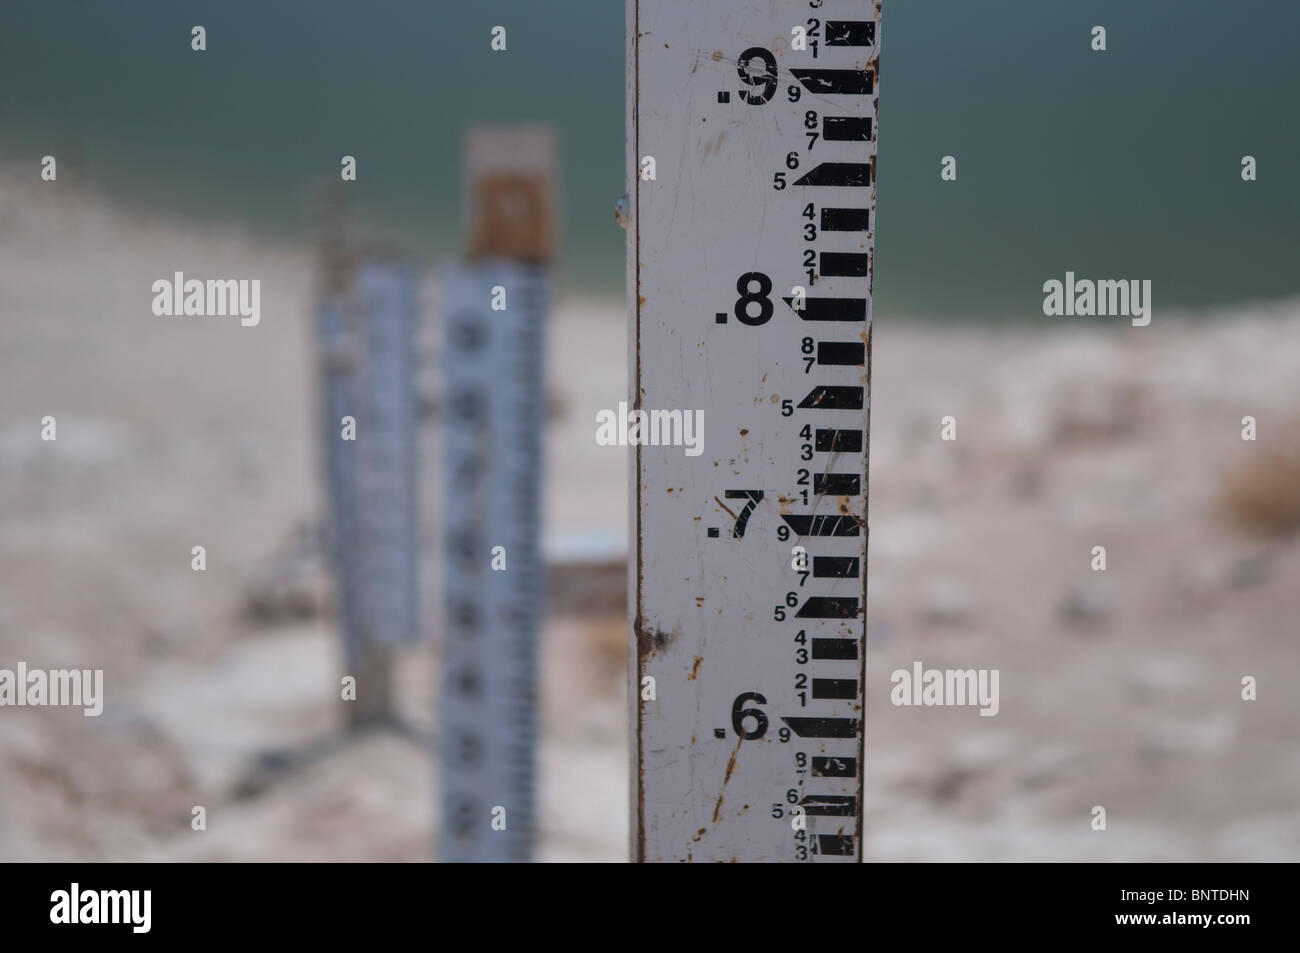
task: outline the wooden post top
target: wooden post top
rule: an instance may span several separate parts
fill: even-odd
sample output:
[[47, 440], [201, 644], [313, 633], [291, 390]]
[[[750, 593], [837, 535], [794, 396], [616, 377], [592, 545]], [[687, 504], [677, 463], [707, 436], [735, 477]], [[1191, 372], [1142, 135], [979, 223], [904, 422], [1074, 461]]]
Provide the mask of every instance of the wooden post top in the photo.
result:
[[499, 257], [522, 262], [543, 263], [552, 260], [555, 251], [556, 167], [556, 138], [552, 127], [537, 125], [473, 126], [465, 136], [464, 178], [466, 191], [464, 219], [468, 227], [467, 258]]

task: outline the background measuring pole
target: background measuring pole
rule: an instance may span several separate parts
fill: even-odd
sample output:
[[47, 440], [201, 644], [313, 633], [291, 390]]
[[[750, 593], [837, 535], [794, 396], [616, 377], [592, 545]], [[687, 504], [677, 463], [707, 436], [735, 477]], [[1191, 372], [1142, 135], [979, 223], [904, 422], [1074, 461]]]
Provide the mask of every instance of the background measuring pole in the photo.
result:
[[704, 410], [703, 453], [692, 457], [679, 446], [637, 446], [634, 465], [633, 674], [632, 853], [637, 861], [856, 861], [861, 859], [869, 377], [880, 2], [869, 0], [629, 0], [629, 166], [634, 175], [629, 255], [634, 409]]
[[444, 396], [441, 406], [444, 471], [445, 638], [443, 643], [441, 713], [442, 860], [447, 861], [501, 862], [530, 860], [534, 837], [537, 641], [543, 603], [539, 524], [542, 495], [542, 430], [545, 425], [544, 340], [552, 247], [553, 139], [548, 129], [509, 127], [472, 130], [466, 142], [467, 212], [471, 233], [468, 261], [443, 269], [440, 314], [443, 331]]
[[344, 643], [345, 673], [356, 678], [356, 699], [348, 705], [350, 727], [393, 723], [392, 677], [393, 649], [419, 641], [415, 357], [416, 307], [414, 278], [408, 266], [382, 243], [353, 248], [346, 234], [338, 195], [327, 201], [322, 225], [321, 288], [316, 327], [321, 373], [322, 440], [339, 621]]

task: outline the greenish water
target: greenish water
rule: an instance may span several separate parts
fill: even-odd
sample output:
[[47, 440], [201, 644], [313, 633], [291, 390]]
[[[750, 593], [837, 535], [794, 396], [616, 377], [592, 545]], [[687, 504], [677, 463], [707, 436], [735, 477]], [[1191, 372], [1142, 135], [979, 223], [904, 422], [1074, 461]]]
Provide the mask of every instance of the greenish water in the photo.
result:
[[[1082, 277], [1152, 279], [1157, 308], [1214, 306], [1300, 293], [1297, 64], [1300, 4], [1273, 0], [1089, 0], [884, 0], [876, 284], [877, 314], [957, 317], [1041, 315], [1042, 281], [1072, 270]], [[290, 237], [308, 233], [313, 184], [336, 177], [340, 155], [357, 155], [359, 178], [349, 192], [360, 211], [428, 261], [458, 250], [460, 135], [479, 120], [544, 120], [557, 124], [563, 148], [565, 286], [571, 291], [621, 295], [624, 233], [613, 223], [612, 204], [623, 191], [624, 31], [622, 1], [284, 0], [73, 2], [66, 0], [5, 0], [0, 7], [0, 158], [37, 163], [44, 153], [60, 157], [60, 178], [83, 175], [123, 204], [210, 220], [237, 221]], [[207, 27], [208, 52], [191, 53], [188, 32], [196, 22]], [[1243, 183], [1239, 165], [1244, 153], [1258, 157], [1259, 181]], [[1088, 45], [1093, 24], [1106, 26], [1108, 51], [1094, 54]], [[508, 52], [489, 50], [490, 29], [507, 26]], [[958, 181], [940, 182], [940, 158], [957, 157]], [[791, 2], [793, 25], [805, 5]]]

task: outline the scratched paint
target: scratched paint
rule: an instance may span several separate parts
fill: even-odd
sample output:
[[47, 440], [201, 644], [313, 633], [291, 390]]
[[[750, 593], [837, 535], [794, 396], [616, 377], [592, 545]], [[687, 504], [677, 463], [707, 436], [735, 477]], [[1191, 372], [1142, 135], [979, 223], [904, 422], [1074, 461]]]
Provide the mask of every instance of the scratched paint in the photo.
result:
[[[629, 586], [633, 610], [629, 691], [632, 713], [632, 857], [638, 861], [847, 862], [861, 860], [870, 338], [880, 4], [854, 0], [710, 0], [628, 0], [629, 341], [634, 407], [704, 411], [703, 455], [689, 456], [673, 446], [636, 446], [631, 481], [636, 546]], [[653, 181], [637, 175], [646, 155], [656, 157]]]

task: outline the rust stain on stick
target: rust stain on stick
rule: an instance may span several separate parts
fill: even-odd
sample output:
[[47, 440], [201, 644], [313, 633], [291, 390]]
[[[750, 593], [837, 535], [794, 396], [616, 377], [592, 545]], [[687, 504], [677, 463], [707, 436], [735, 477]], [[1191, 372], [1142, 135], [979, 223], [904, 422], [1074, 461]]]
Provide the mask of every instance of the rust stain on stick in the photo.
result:
[[725, 797], [725, 789], [731, 778], [736, 766], [737, 756], [744, 739], [742, 737], [737, 740], [736, 746], [733, 750], [727, 764], [722, 787], [715, 804], [712, 820], [714, 824], [718, 823]]

